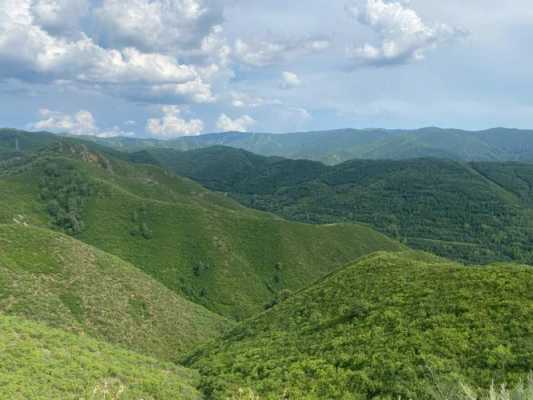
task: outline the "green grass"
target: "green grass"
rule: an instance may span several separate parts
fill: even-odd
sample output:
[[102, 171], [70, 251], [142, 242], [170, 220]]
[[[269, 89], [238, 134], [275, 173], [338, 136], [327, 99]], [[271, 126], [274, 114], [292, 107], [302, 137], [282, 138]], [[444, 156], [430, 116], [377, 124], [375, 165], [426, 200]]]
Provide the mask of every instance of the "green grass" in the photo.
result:
[[0, 198], [0, 223], [13, 222], [15, 215], [22, 215], [25, 221], [43, 226], [53, 226], [38, 188], [48, 164], [52, 163], [61, 169], [76, 171], [76, 175], [84, 177], [91, 188], [91, 195], [85, 199], [80, 215], [84, 227], [76, 238], [132, 263], [173, 291], [222, 315], [238, 319], [252, 316], [277, 299], [282, 290], [298, 290], [355, 258], [379, 250], [401, 250], [402, 246], [366, 226], [350, 224], [339, 224], [323, 226], [289, 222], [273, 215], [245, 208], [223, 195], [210, 192], [190, 180], [177, 177], [157, 167], [131, 164], [92, 152], [85, 146], [62, 145], [61, 148], [46, 152], [32, 159], [25, 169], [5, 173], [0, 179], [0, 188], [5, 188], [8, 195]]
[[39, 321], [64, 330], [94, 337], [167, 360], [175, 360], [194, 347], [215, 337], [230, 325], [228, 321], [200, 306], [180, 297], [130, 264], [65, 235], [44, 229], [20, 225], [0, 225], [0, 312]]
[[0, 314], [0, 398], [14, 400], [48, 400], [52, 399], [71, 400], [119, 400], [196, 400], [201, 398], [196, 388], [198, 378], [195, 372], [112, 346], [108, 344], [78, 335], [68, 333], [16, 317], [9, 317]]
[[224, 399], [240, 387], [253, 389], [263, 399], [396, 399], [400, 396], [409, 399], [428, 399], [434, 397], [436, 385], [448, 385], [463, 382], [474, 387], [490, 387], [492, 380], [514, 384], [533, 370], [533, 268], [503, 264], [484, 267], [467, 267], [423, 253], [408, 252], [394, 254], [381, 252], [366, 257], [318, 282], [309, 288], [293, 295], [276, 307], [240, 325], [222, 338], [191, 355], [186, 361], [186, 365], [196, 368], [203, 374], [203, 389], [208, 399]]

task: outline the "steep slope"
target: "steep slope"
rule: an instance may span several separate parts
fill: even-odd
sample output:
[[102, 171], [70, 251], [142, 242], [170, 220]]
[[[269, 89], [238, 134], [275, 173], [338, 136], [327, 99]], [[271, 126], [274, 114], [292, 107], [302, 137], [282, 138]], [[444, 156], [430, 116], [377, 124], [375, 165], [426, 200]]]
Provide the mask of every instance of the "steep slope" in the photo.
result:
[[454, 161], [423, 159], [392, 161], [353, 160], [334, 166], [326, 166], [318, 162], [261, 157], [241, 150], [224, 147], [215, 147], [187, 152], [177, 152], [149, 150], [152, 161], [177, 173], [191, 178], [211, 189], [227, 193], [244, 205], [275, 213], [289, 219], [310, 223], [365, 222], [389, 236], [403, 240], [410, 246], [460, 260], [479, 263], [488, 261], [517, 259], [523, 262], [533, 263], [533, 214], [531, 208], [533, 204], [533, 164], [476, 162], [468, 164]]
[[363, 225], [341, 224], [322, 226], [288, 222], [272, 215], [244, 208], [225, 196], [207, 191], [191, 181], [177, 177], [153, 166], [133, 165], [95, 153], [86, 147], [63, 144], [32, 159], [30, 163], [0, 172], [0, 206], [0, 222], [22, 221], [30, 224], [49, 225], [74, 235], [79, 239], [132, 263], [174, 291], [223, 315], [238, 318], [250, 316], [275, 301], [282, 290], [297, 290], [353, 259], [377, 250], [399, 250], [401, 245]]
[[487, 267], [466, 267], [422, 253], [409, 252], [392, 254], [380, 252], [366, 257], [294, 295], [279, 305], [255, 318], [244, 322], [223, 338], [192, 355], [185, 363], [200, 370], [203, 376], [203, 389], [208, 398], [221, 399], [235, 387], [250, 387], [267, 399], [360, 399], [405, 398], [428, 399], [438, 384], [442, 391], [450, 382], [456, 387], [459, 381], [479, 387], [489, 387], [492, 380], [512, 383], [527, 375], [533, 368], [533, 268], [514, 265], [495, 265]]
[[141, 352], [165, 359], [175, 360], [194, 347], [219, 335], [230, 324], [219, 316], [194, 303], [187, 301], [124, 261], [64, 235], [44, 229], [21, 225], [0, 225], [0, 313], [18, 315], [78, 334], [91, 336]]
[[192, 371], [124, 350], [99, 341], [53, 329], [44, 325], [14, 317], [0, 315], [0, 398], [16, 400], [20, 399], [45, 400], [55, 399], [70, 400], [88, 399], [101, 400], [117, 398], [124, 400], [152, 399], [165, 400], [196, 400], [201, 398], [196, 388], [198, 381], [197, 374]]

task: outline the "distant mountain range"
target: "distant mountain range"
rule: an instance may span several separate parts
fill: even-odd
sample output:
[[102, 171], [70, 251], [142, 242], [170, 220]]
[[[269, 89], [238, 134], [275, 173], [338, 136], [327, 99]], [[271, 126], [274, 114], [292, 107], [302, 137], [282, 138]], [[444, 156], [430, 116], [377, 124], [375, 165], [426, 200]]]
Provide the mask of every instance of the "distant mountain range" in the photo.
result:
[[[91, 136], [77, 137], [84, 140], [91, 141], [124, 152], [135, 152], [148, 149], [167, 148], [184, 151], [220, 145], [243, 149], [260, 155], [319, 161], [331, 165], [354, 159], [378, 159], [399, 160], [417, 158], [433, 158], [468, 161], [533, 161], [533, 130], [525, 130], [498, 128], [481, 131], [470, 131], [430, 127], [415, 130], [353, 129], [278, 134], [260, 133], [241, 133], [237, 132], [217, 133], [166, 140], [135, 138], [127, 137], [99, 138]], [[11, 153], [21, 149], [34, 148], [54, 140], [54, 135], [46, 132], [40, 132], [40, 138], [29, 138], [30, 133], [16, 130], [0, 129], [0, 160], [4, 152]]]
[[353, 129], [281, 134], [251, 133], [222, 133], [180, 138], [166, 141], [151, 139], [140, 139], [119, 137], [106, 139], [86, 138], [118, 150], [131, 152], [152, 148], [163, 147], [181, 150], [189, 150], [219, 145], [229, 146], [246, 150], [260, 155], [320, 161], [331, 165], [354, 159], [387, 159], [398, 160], [424, 157], [468, 161], [533, 161], [533, 130], [522, 130], [499, 128], [481, 131], [468, 131], [453, 129], [442, 129], [433, 127], [414, 130], [396, 130], [374, 129], [357, 130]]

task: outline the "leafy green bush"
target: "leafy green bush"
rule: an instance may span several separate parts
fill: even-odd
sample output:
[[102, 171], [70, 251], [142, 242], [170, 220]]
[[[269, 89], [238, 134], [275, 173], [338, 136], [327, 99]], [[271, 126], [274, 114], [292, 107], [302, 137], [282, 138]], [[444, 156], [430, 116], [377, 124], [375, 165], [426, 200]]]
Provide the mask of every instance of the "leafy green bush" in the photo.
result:
[[237, 387], [250, 387], [266, 400], [283, 398], [340, 400], [349, 399], [428, 399], [436, 393], [433, 382], [445, 382], [440, 387], [455, 387], [459, 381], [477, 387], [489, 387], [492, 379], [513, 384], [533, 369], [533, 270], [530, 266], [498, 265], [482, 267], [466, 267], [425, 253], [407, 252], [402, 254], [380, 253], [362, 258], [356, 263], [329, 276], [307, 289], [296, 293], [255, 318], [242, 323], [229, 333], [189, 357], [186, 364], [199, 370], [203, 376], [202, 387], [209, 399], [223, 399]]

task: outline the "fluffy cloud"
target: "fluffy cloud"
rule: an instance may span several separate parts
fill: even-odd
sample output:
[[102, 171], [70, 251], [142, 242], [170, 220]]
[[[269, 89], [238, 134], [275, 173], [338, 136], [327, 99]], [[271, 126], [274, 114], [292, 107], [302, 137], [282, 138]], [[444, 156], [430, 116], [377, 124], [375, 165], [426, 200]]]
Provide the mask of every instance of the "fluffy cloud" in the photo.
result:
[[283, 103], [280, 100], [276, 99], [267, 99], [262, 97], [256, 96], [251, 95], [243, 92], [232, 91], [230, 94], [230, 101], [232, 106], [238, 108], [255, 108], [263, 106], [272, 105], [279, 105]]
[[282, 73], [282, 78], [280, 82], [280, 87], [283, 89], [287, 90], [296, 88], [302, 85], [302, 81], [301, 80], [297, 74], [290, 72], [286, 71]]
[[41, 109], [40, 113], [42, 120], [30, 125], [30, 128], [36, 130], [44, 130], [75, 135], [91, 135], [100, 137], [127, 136], [132, 134], [128, 132], [124, 132], [117, 127], [107, 130], [103, 130], [98, 127], [93, 116], [89, 111], [81, 110], [74, 114], [70, 114], [54, 111], [47, 109]]
[[[60, 79], [89, 85], [118, 94], [135, 97], [135, 91], [142, 93], [149, 93], [154, 100], [159, 95], [169, 97], [176, 102], [195, 102], [199, 103], [213, 101], [210, 81], [220, 69], [215, 65], [204, 67], [191, 64], [179, 64], [174, 56], [162, 53], [144, 51], [134, 47], [116, 48], [107, 48], [100, 45], [92, 38], [80, 31], [74, 36], [67, 37], [47, 31], [44, 27], [53, 25], [55, 21], [75, 12], [64, 4], [77, 4], [76, 10], [84, 5], [81, 0], [74, 0], [72, 3], [60, 0], [2, 0], [0, 7], [0, 61], [3, 66], [0, 72], [0, 77], [13, 78], [29, 81], [52, 81]], [[195, 8], [190, 0], [181, 2], [188, 7], [186, 12], [191, 18], [202, 13], [203, 8]]]
[[464, 36], [464, 32], [444, 24], [440, 24], [433, 26], [426, 25], [415, 11], [407, 7], [403, 2], [397, 1], [388, 2], [384, 0], [356, 0], [347, 7], [348, 12], [356, 18], [358, 22], [372, 29], [380, 39], [380, 43], [376, 45], [368, 43], [356, 46], [348, 50], [348, 55], [357, 64], [382, 66], [400, 64], [423, 59], [427, 50], [437, 45], [455, 38]]
[[79, 19], [87, 14], [89, 10], [89, 0], [34, 0], [32, 7], [32, 11], [36, 24], [51, 32], [64, 33], [74, 29], [78, 23]]
[[146, 130], [154, 136], [166, 138], [173, 138], [183, 136], [194, 136], [198, 135], [203, 131], [204, 127], [203, 121], [196, 119], [187, 120], [180, 116], [182, 112], [180, 108], [176, 106], [164, 106], [161, 110], [164, 115], [160, 118], [152, 118], [147, 121]]
[[198, 48], [202, 46], [204, 39], [212, 33], [212, 28], [222, 22], [222, 9], [216, 2], [209, 0], [103, 0], [102, 5], [95, 10], [95, 14], [100, 22], [109, 42], [116, 47], [129, 47], [133, 46], [147, 52], [177, 52], [184, 48]]
[[256, 41], [245, 41], [241, 39], [236, 40], [234, 48], [234, 56], [239, 62], [256, 67], [262, 67], [284, 62], [291, 58], [301, 55], [305, 55], [320, 52], [328, 49], [331, 45], [329, 40], [321, 38], [315, 38], [313, 39], [290, 40], [284, 41], [266, 41], [262, 40]]
[[235, 119], [231, 118], [225, 114], [221, 114], [217, 122], [217, 128], [225, 132], [247, 132], [256, 122], [253, 118], [248, 115], [244, 115]]

